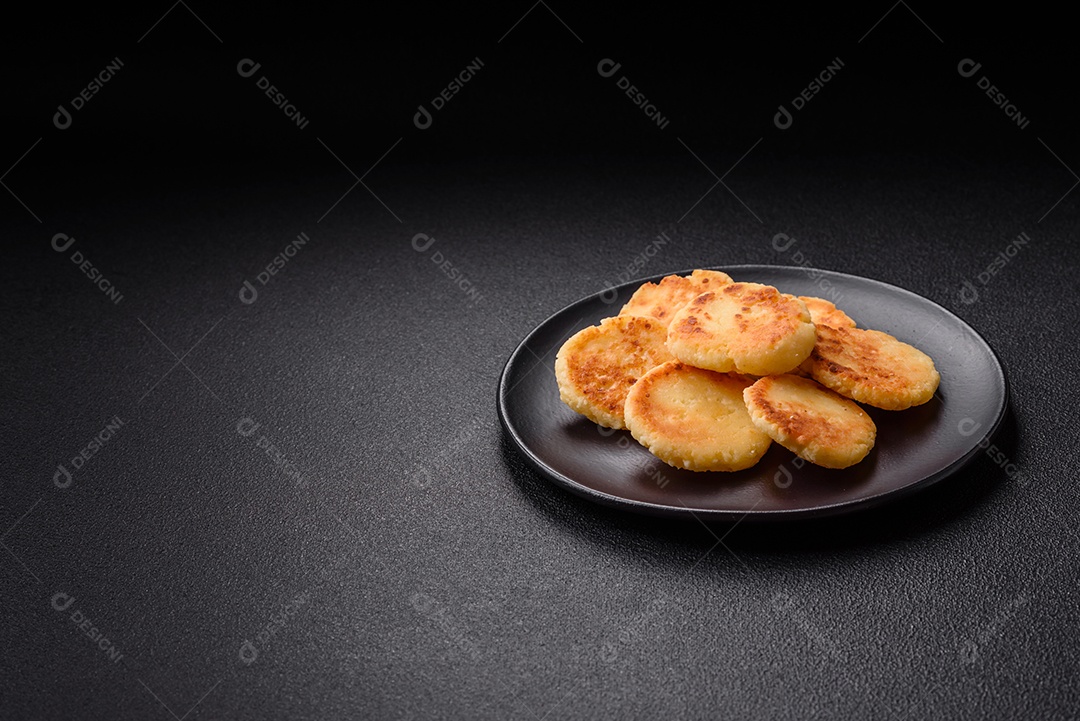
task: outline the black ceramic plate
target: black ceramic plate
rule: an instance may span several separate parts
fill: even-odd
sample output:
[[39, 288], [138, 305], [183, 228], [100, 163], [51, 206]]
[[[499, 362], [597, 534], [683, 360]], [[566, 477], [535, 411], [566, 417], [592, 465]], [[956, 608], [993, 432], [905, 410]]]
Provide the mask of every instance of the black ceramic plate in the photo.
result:
[[565, 340], [579, 330], [615, 313], [641, 283], [661, 278], [642, 279], [583, 299], [557, 312], [529, 334], [509, 358], [499, 383], [498, 406], [503, 428], [530, 463], [554, 483], [598, 503], [644, 513], [722, 521], [782, 519], [830, 515], [864, 509], [904, 496], [948, 477], [976, 457], [981, 442], [996, 432], [1007, 406], [1007, 379], [998, 358], [981, 336], [957, 316], [928, 299], [883, 282], [835, 272], [792, 267], [746, 265], [719, 268], [738, 280], [773, 285], [784, 292], [828, 298], [849, 314], [860, 327], [882, 330], [923, 350], [933, 358], [942, 378], [938, 393], [928, 404], [896, 413], [865, 407], [878, 426], [877, 445], [863, 462], [845, 470], [829, 470], [805, 463], [775, 442], [756, 467], [735, 473], [697, 473], [671, 467], [655, 458], [626, 432], [601, 428], [561, 403], [553, 369], [555, 355]]

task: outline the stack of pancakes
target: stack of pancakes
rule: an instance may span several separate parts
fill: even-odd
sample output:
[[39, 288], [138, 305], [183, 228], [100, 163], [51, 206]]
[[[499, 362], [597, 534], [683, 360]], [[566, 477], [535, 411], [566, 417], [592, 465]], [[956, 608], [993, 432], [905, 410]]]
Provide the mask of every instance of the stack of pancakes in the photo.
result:
[[857, 402], [888, 410], [901, 410], [930, 401], [941, 379], [929, 355], [880, 331], [859, 329], [848, 315], [825, 299], [785, 294], [771, 286], [733, 281], [726, 273], [696, 269], [690, 276], [667, 276], [659, 283], [644, 283], [617, 315], [573, 335], [558, 351], [555, 368], [561, 399], [574, 410], [606, 428], [628, 429], [634, 438], [667, 464], [695, 471], [738, 471], [755, 465], [774, 440], [809, 462], [829, 468], [845, 468], [861, 461], [874, 446], [877, 426]]

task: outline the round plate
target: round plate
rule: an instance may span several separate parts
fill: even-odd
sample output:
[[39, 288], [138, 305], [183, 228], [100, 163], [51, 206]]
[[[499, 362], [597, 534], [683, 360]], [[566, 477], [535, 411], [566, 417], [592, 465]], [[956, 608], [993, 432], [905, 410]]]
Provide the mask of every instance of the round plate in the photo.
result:
[[570, 410], [560, 399], [554, 372], [554, 357], [565, 340], [579, 330], [616, 313], [641, 283], [660, 280], [661, 276], [634, 281], [577, 301], [548, 318], [527, 336], [509, 358], [499, 382], [498, 407], [503, 428], [532, 465], [556, 484], [598, 503], [649, 514], [726, 521], [800, 518], [843, 513], [868, 508], [900, 497], [940, 481], [969, 463], [1004, 418], [1008, 397], [1006, 377], [999, 359], [981, 336], [956, 315], [924, 297], [879, 281], [835, 272], [796, 267], [745, 265], [718, 268], [737, 280], [773, 285], [783, 292], [829, 298], [861, 327], [885, 331], [931, 355], [941, 376], [940, 390], [929, 403], [903, 411], [884, 411], [864, 406], [878, 427], [876, 446], [865, 460], [847, 469], [833, 471], [806, 463], [775, 442], [755, 467], [735, 473], [685, 471], [660, 462], [626, 432], [603, 428]]

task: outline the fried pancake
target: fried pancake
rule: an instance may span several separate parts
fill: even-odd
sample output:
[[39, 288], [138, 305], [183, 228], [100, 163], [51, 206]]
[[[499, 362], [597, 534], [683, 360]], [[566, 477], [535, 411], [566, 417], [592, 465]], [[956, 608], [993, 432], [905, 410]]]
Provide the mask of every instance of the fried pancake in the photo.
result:
[[771, 443], [769, 436], [755, 427], [751, 420], [742, 396], [751, 381], [733, 374], [722, 374], [689, 366], [679, 362], [667, 362], [649, 371], [631, 389], [625, 402], [625, 421], [633, 437], [663, 461], [673, 466], [694, 471], [736, 471], [751, 467], [759, 461]]
[[662, 279], [659, 284], [645, 283], [638, 289], [620, 311], [620, 315], [625, 314], [652, 317], [662, 322], [667, 326], [676, 312], [699, 294], [723, 285], [730, 284], [733, 280], [726, 274], [718, 271], [695, 269], [690, 276], [681, 276], [669, 275]]
[[[809, 378], [810, 376], [809, 372], [803, 369], [807, 362], [808, 361], [804, 361], [800, 365], [786, 372], [798, 376]], [[811, 315], [811, 321], [815, 323], [819, 322], [815, 320], [814, 311], [808, 303], [804, 303]], [[802, 300], [806, 297], [797, 297], [791, 294], [783, 293], [784, 297], [789, 298]]]
[[698, 296], [676, 313], [668, 329], [667, 343], [672, 353], [685, 364], [720, 372], [734, 371], [762, 376], [788, 372], [798, 367], [809, 355], [815, 344], [815, 329], [805, 305], [796, 298], [782, 294], [776, 288], [759, 284], [738, 282], [726, 285]]
[[727, 274], [720, 271], [705, 269], [694, 269], [688, 278], [703, 292], [714, 289], [718, 286], [726, 285], [732, 283], [733, 279]]
[[812, 322], [816, 325], [828, 325], [835, 328], [846, 327], [855, 328], [856, 324], [846, 313], [836, 307], [834, 303], [821, 298], [806, 296], [797, 297], [805, 304], [811, 316]]
[[666, 329], [663, 323], [654, 319], [627, 315], [604, 319], [599, 325], [583, 329], [566, 341], [556, 355], [555, 371], [562, 401], [575, 411], [603, 426], [618, 429], [624, 428], [623, 407], [627, 393], [637, 380], [650, 369], [674, 358], [665, 346]]
[[761, 378], [743, 392], [743, 397], [753, 424], [773, 440], [807, 461], [828, 468], [846, 468], [862, 460], [874, 446], [877, 431], [874, 422], [856, 403], [825, 388], [812, 380], [791, 375], [780, 375]]
[[803, 367], [818, 382], [844, 396], [885, 410], [900, 410], [925, 403], [932, 398], [940, 383], [940, 376], [931, 358], [916, 348], [880, 331], [851, 328], [838, 328], [822, 325], [817, 327], [818, 339], [811, 356]]

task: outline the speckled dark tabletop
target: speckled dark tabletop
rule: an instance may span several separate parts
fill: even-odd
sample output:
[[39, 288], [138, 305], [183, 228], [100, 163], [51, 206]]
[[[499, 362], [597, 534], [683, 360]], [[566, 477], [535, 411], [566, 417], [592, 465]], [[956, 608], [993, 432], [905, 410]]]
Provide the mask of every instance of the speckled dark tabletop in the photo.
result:
[[[358, 23], [344, 9], [228, 12], [181, 2], [120, 17], [52, 15], [10, 29], [1, 216], [5, 250], [0, 315], [3, 483], [0, 487], [0, 718], [23, 718], [882, 718], [1076, 717], [1078, 705], [1076, 396], [1077, 145], [1068, 86], [1077, 62], [1066, 50], [1065, 19], [947, 18], [902, 2], [839, 16], [759, 10], [710, 19], [677, 7], [591, 16], [547, 2], [465, 18], [402, 6]], [[1011, 411], [992, 448], [961, 473], [904, 501], [846, 518], [785, 524], [708, 526], [619, 513], [568, 494], [525, 467], [498, 427], [494, 390], [504, 363], [521, 339], [551, 312], [626, 277], [738, 263], [818, 266], [890, 282], [941, 303], [981, 333], [1002, 359], [1011, 384]]]

